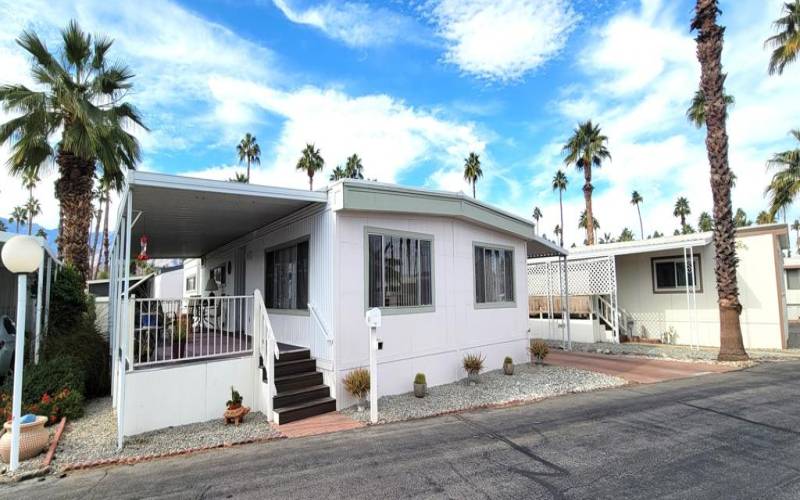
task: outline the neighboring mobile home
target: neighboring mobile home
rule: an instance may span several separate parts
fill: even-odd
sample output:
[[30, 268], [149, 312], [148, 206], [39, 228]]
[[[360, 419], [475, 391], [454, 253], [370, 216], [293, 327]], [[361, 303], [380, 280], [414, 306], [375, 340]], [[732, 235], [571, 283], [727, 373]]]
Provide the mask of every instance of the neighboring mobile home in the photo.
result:
[[[409, 392], [415, 373], [424, 371], [431, 386], [463, 378], [462, 356], [469, 352], [483, 354], [487, 369], [499, 368], [507, 355], [519, 360], [527, 358], [528, 326], [526, 259], [529, 255], [563, 257], [564, 250], [534, 235], [533, 223], [459, 193], [414, 189], [368, 181], [342, 180], [319, 192], [207, 180], [131, 171], [122, 203], [114, 249], [113, 290], [124, 290], [125, 260], [136, 257], [142, 236], [147, 236], [149, 258], [198, 259], [191, 275], [186, 260], [184, 296], [128, 300], [119, 293], [110, 318], [114, 335], [114, 397], [120, 419], [120, 432], [129, 435], [161, 427], [220, 417], [232, 385], [245, 397], [245, 403], [269, 414], [274, 403], [275, 419], [282, 423], [354, 403], [342, 388], [342, 378], [353, 369], [369, 365], [369, 331], [364, 320], [366, 310], [377, 306], [383, 313], [378, 356], [379, 395]], [[273, 373], [270, 347], [281, 351]]]
[[[668, 343], [705, 346], [719, 346], [719, 319], [714, 264], [714, 249], [711, 232], [581, 247], [570, 249], [567, 263], [571, 318], [571, 340], [586, 342], [630, 340], [658, 340]], [[736, 235], [738, 261], [737, 274], [742, 311], [740, 319], [745, 348], [786, 348], [788, 333], [783, 251], [788, 247], [788, 227], [782, 223], [738, 228]], [[558, 279], [547, 278], [558, 266], [546, 259], [531, 259], [529, 263], [530, 321], [533, 336], [561, 340], [563, 336], [559, 323], [561, 303], [558, 297]]]

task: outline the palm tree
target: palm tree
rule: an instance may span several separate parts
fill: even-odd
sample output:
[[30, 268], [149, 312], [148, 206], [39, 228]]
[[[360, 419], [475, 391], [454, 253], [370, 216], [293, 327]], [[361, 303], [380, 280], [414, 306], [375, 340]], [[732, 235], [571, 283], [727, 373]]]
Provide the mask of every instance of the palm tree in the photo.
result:
[[[563, 193], [566, 189], [568, 185], [568, 179], [565, 173], [559, 168], [552, 181], [552, 189], [559, 191], [560, 226], [563, 227]], [[560, 244], [563, 248], [563, 235], [561, 235]]]
[[40, 227], [37, 231], [36, 236], [44, 239], [47, 240], [48, 236], [46, 231], [42, 228]]
[[704, 232], [713, 231], [713, 220], [709, 213], [704, 211], [700, 215], [698, 219], [698, 230]]
[[9, 219], [9, 223], [16, 223], [15, 232], [19, 233], [19, 225], [25, 226], [27, 219], [27, 214], [25, 206], [16, 206], [13, 210], [10, 218]]
[[[590, 224], [588, 224], [587, 210], [581, 212], [578, 225], [579, 228], [586, 230], [587, 234], [587, 238], [586, 242], [587, 245], [591, 245], [593, 243], [589, 243], [588, 232], [588, 228]], [[596, 218], [592, 217], [592, 221], [591, 226], [596, 229], [600, 229], [600, 225]]]
[[618, 241], [622, 242], [633, 241], [634, 239], [634, 235], [632, 231], [628, 228], [626, 226], [622, 231], [618, 239]]
[[355, 179], [364, 179], [363, 170], [363, 166], [361, 158], [356, 154], [354, 154], [347, 158], [345, 169], [344, 168], [345, 177]]
[[644, 236], [642, 220], [640, 208], [640, 204], [643, 202], [643, 198], [635, 189], [632, 193], [630, 203], [636, 206], [638, 216], [640, 224], [640, 231], [641, 239], [644, 240]]
[[659, 238], [664, 236], [663, 234], [656, 230], [657, 231], [654, 231], [651, 237], [652, 238]]
[[598, 240], [600, 244], [605, 244], [612, 243], [615, 241], [614, 240], [610, 233], [604, 233], [602, 237]]
[[791, 229], [795, 231], [796, 233], [796, 247], [799, 253], [800, 251], [800, 219], [795, 219], [795, 220], [791, 226]]
[[251, 171], [251, 163], [260, 164], [260, 147], [257, 143], [257, 138], [248, 132], [236, 147], [240, 164], [245, 161], [247, 165], [246, 177], [244, 181], [240, 180], [239, 173], [236, 174], [236, 182], [240, 182], [249, 183]]
[[554, 229], [554, 233], [559, 240], [560, 241], [562, 242], [562, 247], [563, 245], [563, 238], [561, 237], [562, 233], [561, 227], [560, 225], [556, 225]]
[[732, 214], [731, 191], [731, 172], [728, 161], [728, 138], [726, 128], [726, 105], [723, 92], [724, 80], [721, 62], [724, 29], [717, 24], [718, 0], [696, 0], [695, 15], [691, 24], [691, 29], [697, 31], [697, 55], [701, 68], [701, 78], [700, 87], [705, 97], [706, 147], [710, 168], [710, 177], [713, 200], [715, 268], [720, 318], [720, 343], [719, 360], [746, 360], [748, 356], [743, 345], [740, 322], [741, 304], [739, 300], [735, 231]]
[[543, 215], [539, 207], [537, 206], [536, 206], [533, 211], [532, 216], [535, 221], [535, 228], [536, 234], [538, 234], [538, 230], [539, 222]]
[[789, 183], [772, 180], [765, 190], [765, 194], [769, 196], [769, 212], [773, 220], [778, 212], [782, 213], [784, 225], [786, 223], [787, 209], [793, 202], [794, 194], [792, 191], [792, 185]]
[[[27, 170], [22, 173], [22, 183], [24, 188], [28, 190], [29, 198], [29, 204], [33, 197], [33, 191], [40, 180], [38, 176], [38, 168], [36, 168]], [[34, 216], [39, 214], [38, 210], [35, 212], [28, 210], [28, 218], [29, 235], [31, 234]]]
[[799, 144], [797, 148], [788, 150], [774, 154], [767, 163], [767, 168], [777, 170], [773, 176], [767, 189], [767, 193], [771, 195], [770, 209], [774, 214], [778, 210], [791, 204], [794, 200], [800, 190], [800, 129], [796, 129], [789, 132]]
[[748, 220], [746, 213], [743, 209], [739, 208], [736, 212], [734, 218], [734, 224], [736, 228], [746, 227], [751, 225], [752, 221]]
[[765, 41], [765, 46], [770, 46], [774, 48], [770, 60], [768, 69], [770, 75], [776, 74], [782, 74], [786, 65], [794, 61], [800, 52], [800, 0], [795, 0], [784, 3], [782, 14], [786, 14], [772, 23], [777, 33]]
[[476, 186], [477, 180], [483, 176], [479, 156], [472, 151], [465, 160], [464, 175], [464, 179], [472, 185], [473, 195], [474, 199], [476, 196]]
[[32, 234], [33, 219], [41, 213], [41, 208], [40, 204], [38, 200], [30, 196], [25, 206], [25, 210], [28, 217], [28, 235]]
[[[118, 193], [122, 191], [125, 183], [125, 178], [121, 171], [116, 170], [114, 171], [104, 171], [100, 179], [100, 190], [104, 193], [102, 198], [104, 205], [104, 216], [102, 240], [102, 246], [103, 272], [107, 277], [109, 270], [110, 236], [109, 227], [111, 191]], [[100, 274], [96, 271], [100, 268], [100, 256], [98, 256], [98, 261], [95, 267], [95, 279]]]
[[771, 224], [776, 222], [774, 216], [767, 211], [763, 210], [758, 213], [756, 220], [756, 224]]
[[[702, 89], [698, 89], [695, 93], [689, 107], [686, 112], [687, 119], [698, 128], [701, 128], [705, 123], [705, 98]], [[724, 99], [726, 106], [730, 106], [734, 104], [735, 100], [733, 96], [724, 93]]]
[[93, 192], [93, 197], [97, 202], [97, 208], [94, 213], [96, 220], [92, 244], [90, 248], [90, 268], [92, 277], [96, 278], [99, 259], [98, 249], [97, 247], [100, 240], [100, 227], [102, 220], [104, 202], [103, 197], [105, 194], [101, 186], [98, 186]]
[[686, 227], [686, 218], [691, 212], [688, 200], [684, 197], [679, 197], [674, 206], [673, 216], [680, 218], [680, 223], [682, 229]]
[[[17, 116], [0, 125], [0, 144], [11, 142], [10, 172], [15, 176], [31, 170], [36, 171], [52, 157], [60, 170], [54, 193], [61, 204], [58, 245], [64, 261], [75, 266], [85, 280], [88, 274], [89, 233], [92, 217], [92, 186], [96, 168], [111, 172], [134, 167], [140, 156], [138, 140], [125, 129], [128, 124], [143, 125], [140, 117], [132, 105], [123, 100], [131, 88], [132, 72], [121, 63], [107, 61], [107, 54], [113, 42], [104, 36], [94, 37], [82, 31], [74, 20], [61, 32], [63, 45], [58, 56], [53, 55], [39, 37], [31, 31], [24, 31], [16, 41], [31, 57], [37, 90], [14, 84], [0, 86], [0, 101], [4, 110]], [[55, 134], [61, 134], [57, 141], [51, 140]]]
[[332, 172], [329, 179], [331, 181], [336, 181], [342, 179], [347, 178], [347, 175], [345, 170], [341, 165], [337, 165]]
[[296, 165], [296, 170], [300, 170], [305, 171], [309, 179], [309, 186], [310, 190], [313, 190], [313, 178], [315, 173], [321, 170], [324, 166], [324, 159], [321, 157], [319, 149], [315, 148], [314, 144], [307, 144], [302, 152], [301, 156]]
[[233, 178], [229, 178], [229, 182], [245, 183], [249, 183], [249, 176], [240, 172], [236, 172], [234, 177]]
[[585, 181], [583, 188], [586, 210], [588, 214], [587, 241], [589, 245], [594, 244], [594, 220], [592, 206], [592, 194], [593, 190], [592, 179], [592, 165], [599, 168], [604, 160], [612, 158], [606, 146], [608, 138], [602, 134], [599, 125], [594, 125], [590, 119], [584, 123], [578, 125], [573, 134], [563, 147], [562, 152], [565, 156], [564, 161], [566, 165], [574, 164], [578, 170], [583, 172]]

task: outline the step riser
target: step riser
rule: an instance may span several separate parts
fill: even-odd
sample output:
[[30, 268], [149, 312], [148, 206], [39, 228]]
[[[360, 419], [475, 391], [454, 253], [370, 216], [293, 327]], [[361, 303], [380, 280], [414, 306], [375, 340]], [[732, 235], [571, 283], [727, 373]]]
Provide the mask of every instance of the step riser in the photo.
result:
[[299, 351], [293, 351], [281, 352], [279, 358], [275, 361], [277, 362], [292, 361], [311, 358], [310, 350], [301, 350]]
[[280, 425], [310, 417], [334, 411], [336, 410], [336, 405], [335, 401], [328, 401], [314, 406], [293, 411], [285, 412], [278, 412], [276, 413], [278, 424]]
[[306, 376], [293, 380], [284, 382], [279, 380], [276, 381], [276, 389], [278, 393], [290, 390], [314, 386], [323, 384], [323, 378], [322, 373], [317, 372], [311, 373]]
[[288, 375], [298, 374], [308, 372], [314, 372], [316, 369], [316, 360], [305, 360], [284, 365], [279, 363], [275, 365], [275, 376], [280, 377]]
[[273, 397], [273, 408], [282, 408], [280, 407], [295, 405], [300, 403], [330, 396], [330, 388], [326, 386], [315, 390], [302, 393], [283, 396], [278, 395]]

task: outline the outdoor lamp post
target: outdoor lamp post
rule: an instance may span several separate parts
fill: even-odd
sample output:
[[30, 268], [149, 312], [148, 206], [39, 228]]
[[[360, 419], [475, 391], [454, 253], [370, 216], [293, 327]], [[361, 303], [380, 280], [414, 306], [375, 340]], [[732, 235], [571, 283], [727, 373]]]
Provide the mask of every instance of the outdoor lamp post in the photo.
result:
[[41, 261], [43, 249], [34, 236], [14, 236], [3, 245], [1, 257], [4, 266], [18, 277], [17, 292], [18, 298], [16, 318], [17, 323], [15, 337], [13, 392], [12, 409], [12, 439], [10, 461], [10, 470], [15, 471], [19, 465], [20, 432], [21, 406], [24, 352], [27, 287], [27, 274], [37, 271]]

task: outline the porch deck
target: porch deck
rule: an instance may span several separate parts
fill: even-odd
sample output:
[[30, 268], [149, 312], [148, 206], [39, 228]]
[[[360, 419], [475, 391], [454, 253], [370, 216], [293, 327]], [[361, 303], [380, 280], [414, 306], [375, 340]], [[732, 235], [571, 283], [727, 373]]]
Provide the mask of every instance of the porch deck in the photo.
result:
[[197, 328], [187, 336], [186, 342], [173, 342], [165, 336], [157, 340], [154, 353], [155, 359], [166, 362], [171, 361], [175, 362], [189, 360], [196, 358], [221, 357], [228, 355], [238, 355], [252, 351], [252, 339], [250, 335], [242, 331], [236, 332], [208, 331]]

